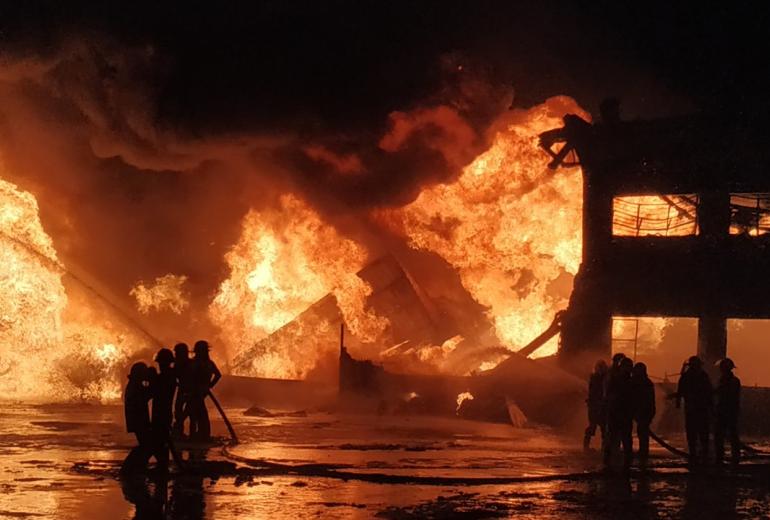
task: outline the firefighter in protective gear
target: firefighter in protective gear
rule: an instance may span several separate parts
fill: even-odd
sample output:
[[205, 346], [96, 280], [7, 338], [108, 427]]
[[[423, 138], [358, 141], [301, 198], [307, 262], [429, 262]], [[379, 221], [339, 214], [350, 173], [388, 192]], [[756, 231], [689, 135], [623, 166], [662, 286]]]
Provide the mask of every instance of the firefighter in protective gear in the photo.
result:
[[588, 398], [586, 399], [588, 415], [588, 425], [585, 431], [583, 443], [584, 450], [589, 450], [591, 438], [595, 435], [597, 427], [599, 428], [603, 445], [605, 438], [606, 415], [604, 389], [608, 368], [605, 360], [598, 360], [595, 365], [594, 370], [589, 379], [588, 386]]
[[194, 347], [195, 357], [191, 366], [191, 389], [189, 401], [191, 425], [190, 437], [200, 440], [209, 440], [211, 430], [209, 417], [205, 402], [211, 388], [215, 386], [221, 377], [221, 373], [216, 365], [209, 357], [209, 343], [203, 340], [196, 342]]
[[152, 407], [151, 426], [156, 458], [160, 468], [168, 468], [169, 452], [169, 440], [171, 432], [173, 414], [172, 408], [176, 386], [176, 376], [172, 366], [174, 359], [173, 353], [168, 348], [161, 348], [155, 358], [159, 368], [158, 374], [150, 380], [150, 392], [152, 396]]
[[655, 396], [654, 386], [647, 374], [647, 366], [643, 363], [639, 362], [634, 365], [631, 377], [631, 392], [633, 415], [634, 420], [636, 424], [639, 447], [638, 453], [640, 467], [646, 466], [649, 454], [650, 425], [656, 413]]
[[186, 343], [179, 343], [174, 346], [174, 369], [177, 385], [177, 391], [174, 403], [174, 419], [173, 432], [176, 437], [184, 437], [184, 421], [190, 417], [189, 408], [189, 400], [191, 389], [191, 360], [189, 356], [189, 349]]
[[740, 403], [741, 381], [732, 373], [736, 366], [731, 359], [725, 358], [718, 362], [720, 377], [715, 392], [715, 425], [714, 438], [716, 462], [721, 463], [724, 458], [724, 446], [725, 436], [730, 440], [731, 452], [733, 463], [738, 463], [740, 456], [740, 445], [738, 424], [740, 413]]
[[713, 389], [708, 374], [703, 370], [702, 362], [698, 356], [691, 356], [683, 366], [675, 396], [677, 408], [683, 398], [685, 405], [685, 426], [690, 462], [694, 464], [700, 461], [706, 461], [708, 455], [709, 435], [709, 421], [713, 400]]
[[150, 369], [144, 362], [136, 362], [131, 368], [128, 377], [128, 383], [124, 392], [124, 408], [126, 427], [127, 431], [135, 435], [138, 445], [131, 450], [122, 465], [120, 472], [125, 475], [146, 470], [147, 463], [153, 452], [153, 442], [148, 404], [151, 397], [149, 386]]
[[632, 360], [624, 356], [618, 363], [617, 368], [610, 371], [606, 388], [607, 418], [607, 441], [604, 447], [604, 465], [609, 468], [613, 451], [617, 449], [618, 445], [622, 445], [623, 451], [623, 468], [627, 471], [630, 467], [633, 458], [632, 439], [633, 413], [631, 391], [631, 374], [633, 366]]

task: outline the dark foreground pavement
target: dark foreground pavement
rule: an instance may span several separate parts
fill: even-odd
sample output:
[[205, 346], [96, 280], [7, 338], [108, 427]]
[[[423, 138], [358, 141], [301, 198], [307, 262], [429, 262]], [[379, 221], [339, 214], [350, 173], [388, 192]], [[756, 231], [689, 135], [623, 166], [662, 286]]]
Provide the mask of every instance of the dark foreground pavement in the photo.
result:
[[[386, 417], [316, 413], [287, 417], [245, 417], [240, 410], [229, 410], [242, 443], [233, 447], [220, 446], [184, 453], [192, 459], [184, 473], [173, 468], [169, 476], [153, 471], [146, 477], [118, 480], [117, 469], [132, 441], [123, 431], [121, 407], [49, 405], [45, 406], [6, 406], [0, 416], [0, 518], [122, 519], [127, 518], [206, 519], [253, 518], [508, 518], [755, 518], [770, 517], [770, 468], [756, 460], [735, 470], [688, 472], [681, 462], [662, 451], [654, 451], [652, 468], [646, 472], [633, 471], [628, 477], [601, 472], [597, 454], [585, 455], [579, 450], [579, 441], [542, 429], [515, 429], [505, 425], [423, 417]], [[215, 421], [215, 432], [225, 435], [226, 429]]]

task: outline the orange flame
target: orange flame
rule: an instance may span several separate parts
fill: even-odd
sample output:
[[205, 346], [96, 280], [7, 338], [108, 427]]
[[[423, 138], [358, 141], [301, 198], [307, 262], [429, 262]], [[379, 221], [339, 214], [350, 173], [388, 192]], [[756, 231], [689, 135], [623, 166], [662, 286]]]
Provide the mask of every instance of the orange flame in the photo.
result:
[[[292, 195], [283, 195], [276, 209], [261, 212], [251, 211], [244, 219], [241, 238], [225, 258], [231, 270], [229, 278], [223, 282], [209, 309], [211, 320], [222, 329], [223, 340], [240, 353], [288, 323], [329, 292], [333, 293], [348, 326], [358, 338], [373, 340], [387, 327], [387, 321], [365, 310], [365, 302], [372, 289], [356, 275], [368, 258], [364, 247], [342, 236], [305, 203]], [[300, 377], [307, 374], [321, 354], [309, 338], [321, 331], [306, 331], [309, 336], [296, 338], [296, 344], [289, 350], [276, 341], [270, 350], [261, 352], [253, 363], [255, 375], [270, 377]], [[301, 359], [291, 353], [299, 349], [304, 353]], [[326, 324], [336, 329], [337, 324]]]
[[[412, 247], [435, 252], [455, 267], [465, 288], [487, 311], [499, 342], [512, 349], [522, 347], [548, 327], [556, 311], [565, 308], [581, 258], [582, 177], [579, 169], [552, 172], [546, 167], [549, 159], [538, 147], [538, 133], [560, 126], [567, 112], [590, 118], [569, 98], [559, 96], [529, 110], [512, 111], [503, 116], [490, 148], [475, 159], [454, 182], [425, 189], [414, 202], [403, 208], [374, 211], [374, 218], [392, 231], [404, 236]], [[241, 353], [259, 344], [250, 374], [273, 377], [303, 377], [323, 354], [307, 336], [302, 324], [294, 322], [293, 336], [273, 336], [269, 342], [259, 342], [291, 321], [327, 293], [332, 292], [352, 333], [365, 341], [387, 341], [381, 336], [388, 322], [367, 310], [366, 303], [371, 288], [354, 274], [367, 262], [366, 248], [340, 234], [298, 198], [286, 194], [275, 209], [250, 212], [244, 220], [241, 238], [225, 258], [231, 270], [208, 310], [212, 321], [221, 328], [224, 341]], [[439, 368], [459, 339], [418, 353], [418, 358]], [[336, 325], [314, 317], [315, 336], [331, 336]], [[399, 354], [386, 343], [380, 345], [386, 357]], [[554, 340], [537, 354], [551, 354], [557, 346]]]
[[[385, 224], [407, 237], [412, 247], [436, 252], [457, 269], [464, 286], [478, 302], [488, 307], [488, 316], [502, 345], [520, 349], [546, 328], [556, 312], [567, 305], [573, 275], [578, 271], [581, 255], [581, 228], [582, 182], [580, 169], [553, 172], [547, 169], [548, 158], [538, 147], [538, 134], [561, 125], [561, 117], [570, 112], [589, 118], [571, 98], [557, 97], [526, 111], [516, 111], [507, 117], [492, 141], [492, 146], [473, 161], [455, 182], [425, 189], [412, 204], [400, 209], [381, 212], [378, 216]], [[536, 353], [541, 356], [555, 352], [556, 344], [553, 340]]]
[[[414, 202], [403, 208], [376, 211], [374, 217], [405, 238], [412, 247], [435, 252], [455, 267], [466, 290], [485, 307], [499, 342], [512, 349], [522, 347], [549, 325], [554, 313], [566, 304], [580, 260], [581, 175], [578, 169], [552, 172], [546, 168], [548, 157], [537, 148], [537, 134], [560, 125], [562, 116], [570, 112], [587, 117], [571, 99], [561, 97], [528, 110], [511, 111], [501, 118], [489, 149], [474, 160], [454, 182], [425, 189]], [[68, 276], [39, 220], [36, 199], [9, 183], [0, 180], [0, 256], [6, 267], [0, 278], [0, 338], [7, 347], [0, 356], [0, 391], [11, 398], [117, 398], [122, 383], [120, 372], [135, 351], [147, 346], [147, 339], [114, 316]], [[244, 219], [241, 237], [225, 258], [230, 271], [207, 310], [213, 323], [220, 328], [223, 341], [236, 353], [249, 349], [331, 292], [351, 333], [363, 342], [377, 343], [386, 350], [388, 320], [373, 313], [366, 303], [373, 289], [356, 274], [369, 260], [366, 247], [342, 235], [298, 197], [285, 194], [273, 209], [249, 212]], [[312, 342], [304, 343], [297, 336], [268, 344], [254, 361], [254, 375], [277, 377], [305, 377], [331, 345], [321, 350]], [[131, 292], [141, 312], [156, 310], [183, 311], [188, 305], [183, 276], [167, 275], [149, 283], [139, 282]], [[462, 338], [451, 338], [421, 357], [441, 363]], [[333, 335], [338, 324], [320, 320], [309, 334]], [[546, 354], [556, 349], [553, 343], [537, 354]]]
[[110, 400], [120, 396], [121, 374], [130, 353], [146, 345], [138, 335], [93, 301], [93, 297], [69, 277], [39, 219], [37, 202], [33, 196], [0, 179], [0, 257], [4, 266], [0, 279], [0, 342], [4, 346], [0, 358], [0, 394], [7, 399], [58, 401], [76, 398], [83, 399]]
[[161, 277], [157, 277], [153, 283], [146, 283], [142, 280], [137, 283], [128, 293], [136, 299], [138, 310], [143, 314], [148, 314], [151, 310], [160, 311], [167, 310], [176, 314], [180, 314], [189, 307], [189, 299], [186, 293], [185, 284], [188, 278], [183, 275], [167, 274]]

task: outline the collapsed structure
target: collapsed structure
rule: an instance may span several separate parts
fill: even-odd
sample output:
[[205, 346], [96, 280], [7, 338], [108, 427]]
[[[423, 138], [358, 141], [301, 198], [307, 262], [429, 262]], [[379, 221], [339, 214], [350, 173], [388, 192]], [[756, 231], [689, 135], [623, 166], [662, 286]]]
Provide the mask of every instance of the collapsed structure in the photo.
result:
[[[386, 255], [370, 263], [356, 274], [373, 289], [366, 304], [377, 313], [390, 318], [387, 334], [393, 344], [397, 344], [408, 341], [430, 343], [440, 342], [444, 340], [436, 324], [440, 320], [429, 299], [421, 293], [419, 285], [413, 282], [393, 256]], [[330, 292], [288, 323], [235, 357], [232, 363], [233, 372], [240, 375], [252, 375], [260, 353], [277, 349], [286, 353], [290, 359], [306, 356], [300, 344], [304, 341], [323, 346], [332, 354], [337, 341], [338, 324], [344, 322], [345, 318], [334, 295]], [[348, 339], [350, 345], [357, 349], [363, 349], [361, 340], [351, 335]]]
[[[558, 314], [548, 329], [493, 370], [472, 375], [410, 376], [389, 373], [374, 364], [353, 360], [345, 349], [340, 350], [340, 387], [343, 392], [377, 397], [419, 395], [422, 405], [452, 413], [456, 396], [468, 392], [476, 396], [475, 405], [512, 397], [528, 416], [547, 422], [557, 422], [546, 409], [554, 403], [578, 403], [583, 383], [547, 362], [527, 360], [527, 356], [556, 334], [560, 334], [559, 358], [565, 366], [579, 372], [598, 357], [608, 358], [612, 350], [612, 317], [634, 316], [689, 317], [698, 319], [698, 352], [709, 365], [727, 354], [726, 319], [731, 318], [770, 318], [769, 282], [764, 275], [770, 267], [770, 178], [763, 173], [770, 149], [766, 118], [699, 115], [643, 121], [622, 121], [610, 112], [594, 125], [572, 114], [564, 117], [564, 127], [540, 134], [541, 144], [554, 157], [550, 167], [580, 165], [583, 175], [582, 261], [566, 311]], [[392, 257], [384, 257], [358, 274], [374, 288], [367, 304], [391, 318], [393, 344], [441, 343], [448, 337], [440, 325], [443, 320], [404, 269]], [[337, 326], [316, 327], [314, 323], [336, 324], [344, 320], [331, 295], [264, 341], [295, 340], [304, 323], [316, 332], [325, 330], [324, 344], [333, 345]], [[263, 345], [256, 345], [254, 351], [245, 352], [235, 360], [235, 367], [247, 374], [250, 360]]]
[[584, 174], [582, 262], [561, 327], [560, 358], [572, 363], [610, 356], [612, 316], [647, 316], [692, 317], [698, 319], [697, 352], [709, 366], [727, 354], [726, 318], [770, 318], [770, 234], [770, 177], [766, 172], [770, 147], [767, 118], [752, 115], [730, 116], [698, 115], [646, 121], [622, 121], [605, 113], [601, 123], [591, 124], [576, 116], [565, 116], [563, 128], [541, 134], [541, 144], [554, 156], [553, 169], [575, 154]]

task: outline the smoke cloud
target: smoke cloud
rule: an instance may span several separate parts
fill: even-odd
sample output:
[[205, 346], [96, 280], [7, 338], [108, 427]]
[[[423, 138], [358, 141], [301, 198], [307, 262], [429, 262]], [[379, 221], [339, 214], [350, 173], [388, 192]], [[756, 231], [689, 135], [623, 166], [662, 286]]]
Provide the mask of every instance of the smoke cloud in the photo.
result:
[[[0, 145], [5, 177], [38, 196], [44, 224], [64, 261], [113, 300], [125, 300], [125, 307], [132, 307], [128, 294], [134, 283], [173, 273], [189, 277], [193, 315], [205, 323], [204, 310], [218, 284], [226, 275], [223, 256], [236, 240], [246, 211], [275, 205], [281, 193], [296, 192], [361, 242], [368, 239], [351, 216], [376, 206], [402, 204], [411, 201], [425, 184], [449, 181], [486, 146], [486, 131], [497, 111], [510, 104], [510, 88], [493, 89], [474, 77], [474, 85], [462, 85], [463, 75], [445, 78], [444, 89], [401, 110], [394, 110], [369, 132], [353, 133], [283, 129], [279, 131], [199, 129], [162, 116], [160, 106], [171, 60], [150, 45], [128, 46], [105, 36], [94, 39], [71, 38], [47, 56], [4, 56], [0, 74]], [[170, 317], [170, 330], [190, 316]]]

